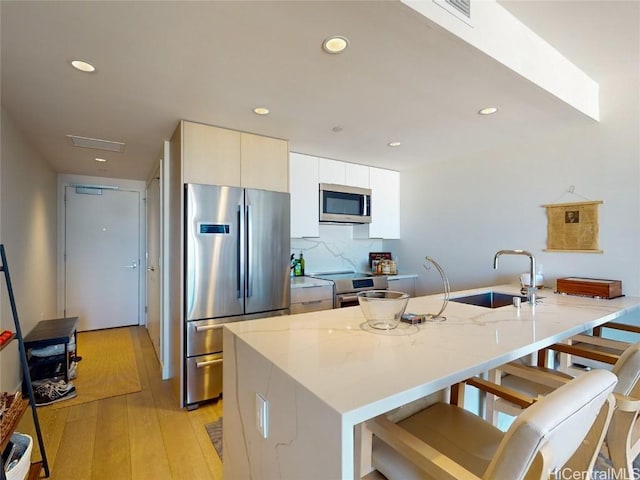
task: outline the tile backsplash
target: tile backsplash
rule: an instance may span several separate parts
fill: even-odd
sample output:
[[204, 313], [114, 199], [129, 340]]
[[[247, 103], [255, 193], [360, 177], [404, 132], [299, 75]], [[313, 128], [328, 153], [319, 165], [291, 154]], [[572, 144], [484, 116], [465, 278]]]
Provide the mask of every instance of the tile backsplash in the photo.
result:
[[312, 238], [291, 238], [291, 252], [297, 257], [302, 252], [305, 259], [305, 274], [341, 271], [354, 271], [358, 272], [369, 271], [368, 258], [369, 252], [381, 251], [383, 246], [383, 239], [352, 239], [353, 228], [348, 225], [320, 225], [320, 236]]

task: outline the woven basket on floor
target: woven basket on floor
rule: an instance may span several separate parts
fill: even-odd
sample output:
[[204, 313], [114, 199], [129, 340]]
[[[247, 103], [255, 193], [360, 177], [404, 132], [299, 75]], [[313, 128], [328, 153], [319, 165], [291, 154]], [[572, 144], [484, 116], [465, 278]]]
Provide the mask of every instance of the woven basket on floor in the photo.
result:
[[15, 425], [16, 420], [23, 410], [25, 406], [25, 401], [23, 401], [20, 394], [11, 394], [4, 392], [0, 395], [0, 401], [4, 404], [6, 409], [4, 411], [0, 423], [0, 439], [4, 440], [7, 436], [11, 434]]

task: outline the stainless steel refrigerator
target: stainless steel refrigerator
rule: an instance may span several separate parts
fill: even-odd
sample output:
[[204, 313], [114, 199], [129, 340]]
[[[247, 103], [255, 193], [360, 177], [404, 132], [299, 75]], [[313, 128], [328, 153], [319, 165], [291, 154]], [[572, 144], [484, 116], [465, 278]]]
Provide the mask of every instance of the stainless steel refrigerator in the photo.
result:
[[219, 396], [222, 392], [222, 326], [228, 322], [286, 314], [290, 306], [290, 195], [286, 193], [222, 186], [187, 184], [185, 188], [185, 265], [184, 269], [185, 319], [184, 399], [187, 407], [195, 407], [199, 402]]

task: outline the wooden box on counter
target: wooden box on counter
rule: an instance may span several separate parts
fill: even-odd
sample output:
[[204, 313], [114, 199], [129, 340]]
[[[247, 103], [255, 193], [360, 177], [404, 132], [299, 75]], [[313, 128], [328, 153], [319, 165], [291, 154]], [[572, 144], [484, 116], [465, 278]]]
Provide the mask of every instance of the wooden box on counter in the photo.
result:
[[559, 293], [584, 296], [610, 299], [622, 296], [622, 282], [619, 280], [614, 280], [572, 277], [563, 278], [557, 279], [557, 292]]

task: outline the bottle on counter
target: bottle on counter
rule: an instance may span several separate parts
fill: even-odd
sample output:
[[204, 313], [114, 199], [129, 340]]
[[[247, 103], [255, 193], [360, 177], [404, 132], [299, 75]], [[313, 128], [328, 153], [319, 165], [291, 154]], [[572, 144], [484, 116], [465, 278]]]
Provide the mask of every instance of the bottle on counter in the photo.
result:
[[304, 260], [301, 252], [299, 260], [295, 258], [295, 254], [291, 254], [291, 267], [293, 276], [297, 277], [299, 276], [303, 276], [304, 274]]
[[303, 253], [301, 251], [299, 258], [298, 263], [300, 267], [300, 276], [304, 276], [305, 274], [305, 261], [303, 257]]
[[391, 272], [391, 268], [390, 261], [388, 260], [383, 260], [382, 269], [382, 274], [387, 275], [389, 275]]

